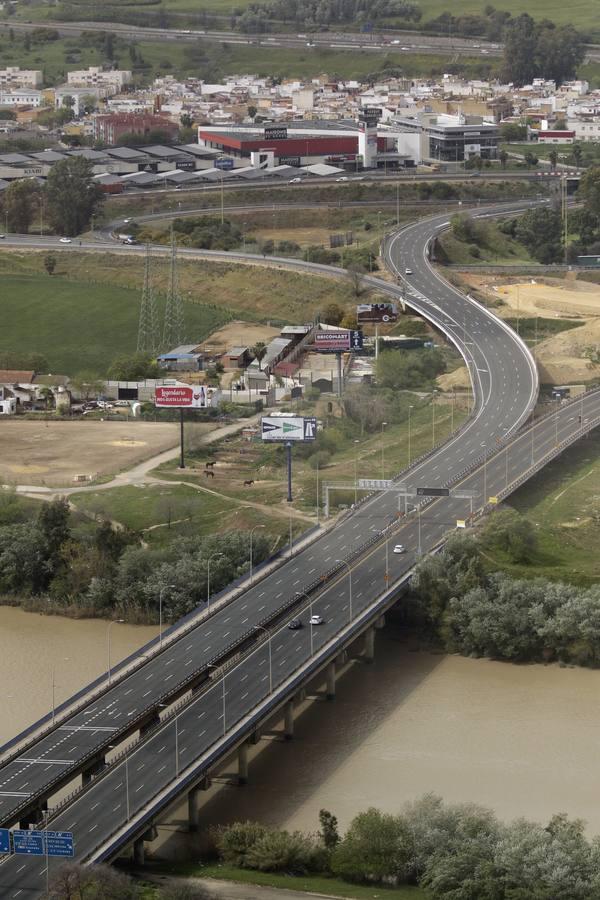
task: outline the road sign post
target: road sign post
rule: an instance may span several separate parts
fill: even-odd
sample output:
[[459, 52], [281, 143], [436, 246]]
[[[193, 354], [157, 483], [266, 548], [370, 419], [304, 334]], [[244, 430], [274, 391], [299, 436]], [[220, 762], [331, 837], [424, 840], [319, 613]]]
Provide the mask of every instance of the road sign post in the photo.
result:
[[288, 503], [292, 502], [293, 497], [292, 496], [292, 443], [288, 441], [285, 446], [286, 446], [287, 458], [287, 501]]
[[0, 854], [10, 854], [10, 831], [7, 829], [0, 829]]
[[284, 442], [286, 447], [287, 465], [287, 503], [292, 502], [292, 447], [294, 442], [311, 442], [316, 440], [317, 424], [316, 417], [288, 416], [270, 416], [261, 418], [261, 437], [264, 442]]

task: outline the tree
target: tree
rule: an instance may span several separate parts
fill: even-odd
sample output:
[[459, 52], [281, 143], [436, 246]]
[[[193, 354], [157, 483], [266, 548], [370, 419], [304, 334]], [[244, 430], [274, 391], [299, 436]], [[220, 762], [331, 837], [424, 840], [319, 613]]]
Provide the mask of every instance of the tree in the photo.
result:
[[554, 261], [562, 255], [561, 243], [562, 239], [562, 220], [559, 212], [554, 209], [541, 208], [529, 210], [515, 222], [515, 237], [526, 246], [530, 253], [541, 262], [548, 263]]
[[99, 374], [91, 370], [79, 370], [70, 380], [70, 384], [80, 396], [82, 399], [87, 401], [91, 397], [98, 397], [102, 392], [104, 388], [104, 381]]
[[320, 315], [320, 319], [323, 323], [335, 326], [339, 325], [344, 315], [344, 310], [338, 303], [329, 303]]
[[74, 863], [66, 863], [61, 867], [50, 885], [49, 900], [132, 900], [139, 896], [137, 887], [127, 875], [108, 865], [101, 865], [85, 866]]
[[395, 878], [404, 879], [414, 852], [413, 840], [409, 829], [400, 817], [384, 814], [373, 807], [353, 819], [342, 841], [337, 845], [332, 856], [331, 865], [332, 873], [352, 881], [381, 881]]
[[103, 194], [100, 187], [92, 180], [93, 170], [92, 164], [82, 156], [59, 161], [52, 167], [47, 178], [46, 189], [47, 209], [52, 226], [57, 233], [72, 236], [79, 234], [86, 230], [92, 217], [97, 211], [103, 200]]
[[319, 812], [319, 820], [321, 829], [319, 834], [324, 845], [328, 850], [332, 850], [336, 847], [340, 840], [337, 818], [327, 810], [321, 809]]
[[357, 298], [360, 296], [363, 290], [364, 280], [363, 280], [365, 272], [363, 267], [357, 264], [350, 264], [347, 268], [346, 273], [352, 289], [353, 294]]
[[267, 351], [267, 347], [265, 343], [261, 341], [259, 341], [251, 348], [251, 352], [257, 361], [260, 369], [262, 360], [265, 356]]
[[27, 233], [32, 222], [40, 201], [40, 188], [34, 180], [26, 178], [12, 181], [3, 194], [3, 206], [10, 230], [19, 233]]
[[193, 125], [193, 121], [192, 116], [188, 113], [183, 113], [180, 117], [180, 123], [183, 128], [191, 128]]
[[508, 154], [506, 150], [502, 149], [499, 154], [499, 158], [501, 165], [503, 169], [506, 169], [508, 158]]
[[571, 147], [571, 153], [576, 166], [580, 166], [582, 161], [583, 153], [583, 147], [579, 141], [575, 141]]
[[109, 380], [122, 381], [136, 381], [141, 379], [158, 377], [160, 374], [160, 369], [154, 358], [149, 354], [140, 352], [117, 357], [111, 365], [107, 373]]
[[558, 161], [558, 154], [557, 150], [553, 148], [550, 152], [548, 157], [551, 165], [552, 170], [556, 170]]
[[529, 562], [537, 547], [537, 539], [531, 522], [510, 507], [496, 511], [488, 517], [480, 533], [480, 541], [486, 547], [496, 549], [507, 553], [512, 561], [516, 563]]
[[254, 119], [256, 116], [258, 111], [256, 106], [250, 104], [247, 108], [247, 113], [249, 118]]
[[528, 168], [532, 168], [538, 164], [538, 157], [531, 151], [529, 150], [524, 153], [524, 160]]
[[596, 222], [600, 222], [600, 166], [591, 166], [581, 178], [577, 195], [578, 199], [583, 201], [585, 211], [594, 218]]
[[57, 263], [57, 259], [55, 255], [51, 253], [49, 253], [44, 256], [44, 266], [46, 270], [49, 275], [53, 275]]

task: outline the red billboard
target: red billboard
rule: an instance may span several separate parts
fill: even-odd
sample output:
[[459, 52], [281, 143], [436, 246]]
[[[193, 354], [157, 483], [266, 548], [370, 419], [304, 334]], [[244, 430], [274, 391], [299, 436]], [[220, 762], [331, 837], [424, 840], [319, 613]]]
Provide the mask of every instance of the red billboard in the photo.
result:
[[182, 408], [203, 408], [211, 404], [206, 388], [202, 385], [196, 386], [180, 385], [168, 386], [164, 385], [155, 387], [155, 405], [159, 407]]
[[329, 331], [320, 331], [315, 334], [315, 345], [318, 350], [331, 350], [342, 351], [349, 350], [351, 345], [351, 334], [350, 330], [345, 330], [335, 331], [331, 330]]

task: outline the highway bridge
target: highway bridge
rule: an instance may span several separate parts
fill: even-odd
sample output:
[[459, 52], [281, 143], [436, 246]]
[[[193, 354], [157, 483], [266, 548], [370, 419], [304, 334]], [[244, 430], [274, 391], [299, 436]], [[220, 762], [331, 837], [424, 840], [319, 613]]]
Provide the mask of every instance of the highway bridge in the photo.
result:
[[[387, 265], [396, 276], [396, 284], [370, 277], [365, 279], [379, 291], [403, 300], [437, 326], [463, 354], [473, 385], [475, 401], [471, 418], [445, 443], [397, 474], [408, 493], [420, 486], [448, 487], [449, 495], [432, 501], [424, 497], [408, 515], [398, 508], [398, 493], [392, 490], [370, 496], [333, 526], [321, 529], [298, 553], [280, 561], [275, 570], [178, 630], [144, 650], [143, 656], [82, 696], [5, 747], [0, 763], [0, 824], [6, 827], [36, 822], [56, 831], [74, 832], [76, 860], [88, 862], [114, 859], [132, 844], [139, 859], [155, 823], [171, 806], [187, 796], [192, 827], [197, 821], [198, 803], [212, 772], [228, 756], [237, 752], [241, 779], [247, 775], [247, 747], [273, 715], [284, 716], [287, 735], [293, 734], [294, 706], [308, 681], [321, 672], [329, 695], [335, 694], [336, 665], [360, 638], [367, 659], [374, 653], [374, 628], [404, 588], [421, 554], [435, 550], [458, 521], [483, 511], [492, 498], [503, 498], [563, 449], [600, 423], [600, 392], [591, 392], [527, 427], [538, 397], [536, 363], [520, 338], [490, 312], [449, 285], [430, 265], [428, 249], [433, 237], [449, 224], [445, 216], [434, 216], [393, 233], [383, 247]], [[59, 861], [34, 857], [10, 856], [0, 864], [0, 893], [3, 898], [39, 898]], [[265, 263], [343, 277], [344, 271], [298, 261], [189, 250], [181, 253], [192, 257], [235, 258], [250, 265]], [[286, 626], [291, 616], [322, 615], [325, 625], [293, 631]], [[516, 213], [530, 204], [478, 209], [477, 215]], [[389, 551], [397, 540], [406, 545], [407, 553], [398, 557]], [[87, 242], [84, 247], [106, 253], [106, 243]], [[116, 247], [115, 252], [143, 252], [143, 248]]]

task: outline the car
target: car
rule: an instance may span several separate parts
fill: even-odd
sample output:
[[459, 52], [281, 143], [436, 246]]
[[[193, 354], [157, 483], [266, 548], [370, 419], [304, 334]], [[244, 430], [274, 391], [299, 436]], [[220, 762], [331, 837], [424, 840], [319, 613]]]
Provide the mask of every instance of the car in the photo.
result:
[[348, 176], [343, 176], [336, 178], [336, 182], [346, 182], [349, 180]]
[[302, 628], [302, 622], [301, 620], [296, 618], [289, 621], [288, 626], [287, 626], [289, 630], [298, 630]]
[[413, 273], [411, 269], [409, 268], [405, 268], [405, 275], [412, 275]]
[[7, 236], [3, 233], [1, 234], [0, 235], [0, 239], [5, 239], [6, 237]]
[[324, 619], [319, 615], [314, 614], [310, 617], [309, 621], [309, 625], [314, 626], [320, 625], [324, 624]]
[[60, 240], [60, 242], [64, 244], [68, 244], [72, 243], [71, 239], [66, 237], [61, 237]]
[[396, 45], [400, 44], [400, 40], [399, 39], [395, 39], [390, 42], [394, 45]]
[[394, 547], [393, 552], [396, 554], [402, 554], [406, 552], [404, 545], [400, 544], [396, 544]]
[[306, 46], [309, 47], [313, 47], [316, 45], [312, 42], [306, 42]]
[[123, 221], [124, 224], [127, 224], [131, 222], [131, 219], [129, 218], [125, 218]]
[[297, 184], [302, 182], [304, 180], [300, 177], [293, 177], [295, 178], [290, 179], [289, 184]]

